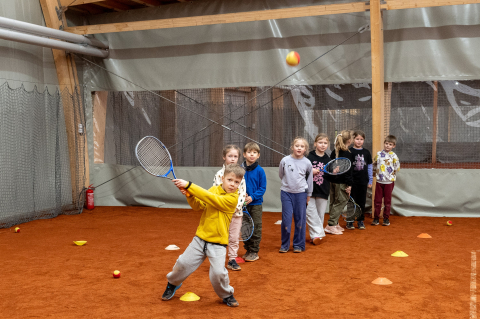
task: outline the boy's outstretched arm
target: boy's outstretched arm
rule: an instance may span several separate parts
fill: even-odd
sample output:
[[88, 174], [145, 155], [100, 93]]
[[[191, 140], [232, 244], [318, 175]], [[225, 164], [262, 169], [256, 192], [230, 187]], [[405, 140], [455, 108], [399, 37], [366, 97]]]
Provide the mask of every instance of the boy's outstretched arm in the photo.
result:
[[[183, 180], [177, 179], [173, 181], [177, 187], [183, 187], [196, 199], [195, 203], [199, 202], [203, 205], [208, 204], [223, 212], [227, 211], [233, 214], [238, 201], [238, 197], [237, 193], [232, 193], [231, 196], [220, 195], [214, 194], [206, 190], [201, 187], [190, 182]], [[192, 205], [193, 199], [187, 198], [187, 200], [194, 210], [195, 209]]]
[[[204, 202], [194, 196], [187, 196], [187, 201], [193, 210], [203, 211], [204, 210], [206, 206]], [[187, 191], [184, 188], [188, 186], [189, 182], [184, 180], [178, 179], [174, 180], [172, 180], [182, 193], [182, 194], [186, 195]]]

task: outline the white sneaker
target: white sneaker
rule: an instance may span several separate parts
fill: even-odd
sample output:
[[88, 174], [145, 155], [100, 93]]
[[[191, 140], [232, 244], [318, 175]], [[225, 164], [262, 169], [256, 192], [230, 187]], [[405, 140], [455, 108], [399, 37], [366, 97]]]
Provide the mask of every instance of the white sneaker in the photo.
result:
[[346, 229], [343, 228], [338, 224], [335, 226], [334, 226], [337, 230], [342, 232]]
[[337, 226], [327, 226], [327, 228], [326, 226], [324, 230], [325, 232], [326, 233], [327, 233], [335, 235], [340, 235], [344, 234], [335, 227]]

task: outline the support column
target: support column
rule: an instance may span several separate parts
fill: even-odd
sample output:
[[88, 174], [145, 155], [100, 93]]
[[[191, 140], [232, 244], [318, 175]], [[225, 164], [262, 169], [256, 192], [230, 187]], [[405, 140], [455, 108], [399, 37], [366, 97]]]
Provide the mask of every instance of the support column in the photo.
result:
[[[83, 169], [83, 165], [86, 165], [87, 174], [84, 187], [89, 185], [89, 165], [87, 144], [84, 145], [85, 159], [85, 163], [76, 163], [81, 160], [77, 157], [75, 145], [76, 137], [79, 128], [75, 126], [73, 113], [77, 110], [71, 108], [78, 102], [83, 103], [83, 98], [76, 99], [75, 94], [82, 94], [79, 87], [75, 90], [78, 83], [78, 79], [75, 62], [71, 55], [67, 55], [65, 51], [61, 50], [52, 49], [53, 56], [56, 68], [60, 91], [67, 90], [75, 100], [75, 104], [70, 100], [62, 102], [64, 110], [70, 161], [70, 169], [72, 188], [72, 197], [75, 204], [77, 200], [76, 188], [78, 183], [76, 176], [76, 172], [75, 168]], [[45, 21], [47, 27], [59, 30], [63, 30], [66, 25], [64, 24], [66, 20], [63, 13], [60, 17], [56, 14], [59, 9], [60, 5], [58, 0], [40, 0], [41, 5]], [[62, 98], [69, 99], [68, 94], [62, 94]], [[83, 109], [83, 105], [80, 105], [80, 109]]]
[[432, 164], [436, 164], [437, 160], [436, 161], [437, 145], [437, 139], [438, 119], [438, 82], [434, 80], [435, 91], [434, 89], [433, 106], [433, 117], [432, 148]]
[[[384, 70], [383, 27], [381, 8], [381, 0], [370, 0], [370, 17], [371, 39], [372, 82], [372, 153], [374, 157], [377, 152], [382, 150], [385, 133], [385, 128], [384, 81]], [[373, 201], [374, 201], [375, 187], [372, 190], [372, 216], [374, 213], [374, 208]]]
[[[283, 128], [284, 116], [284, 104], [283, 97], [278, 97], [285, 93], [280, 89], [274, 88], [272, 91], [273, 104], [272, 125], [272, 140], [282, 145], [285, 143], [289, 143], [289, 141], [284, 141], [284, 132]], [[278, 166], [282, 158], [282, 155], [272, 151], [273, 159], [273, 164]], [[286, 151], [279, 148], [276, 144], [271, 146], [282, 153]]]
[[94, 147], [94, 163], [104, 163], [105, 147], [105, 135], [106, 117], [108, 93], [107, 91], [99, 91], [92, 94], [93, 106], [93, 125]]
[[[210, 143], [209, 162], [209, 166], [221, 167], [223, 162], [222, 155], [224, 144], [224, 129], [217, 126], [219, 125], [212, 125], [210, 129]], [[210, 90], [211, 97], [210, 99], [211, 103], [210, 108], [211, 112], [210, 113], [211, 118], [221, 123], [224, 123], [224, 119], [220, 118], [224, 115], [225, 97], [225, 90], [217, 88]]]
[[[176, 144], [177, 132], [177, 127], [182, 124], [177, 122], [177, 110], [176, 105], [171, 102], [176, 103], [176, 91], [172, 90], [158, 92], [163, 97], [167, 99], [161, 98], [159, 107], [160, 111], [159, 117], [160, 125], [160, 134], [159, 138], [162, 142], [167, 148], [171, 146]], [[169, 150], [174, 166], [179, 164], [177, 161], [177, 151], [181, 148], [180, 144], [170, 149]]]

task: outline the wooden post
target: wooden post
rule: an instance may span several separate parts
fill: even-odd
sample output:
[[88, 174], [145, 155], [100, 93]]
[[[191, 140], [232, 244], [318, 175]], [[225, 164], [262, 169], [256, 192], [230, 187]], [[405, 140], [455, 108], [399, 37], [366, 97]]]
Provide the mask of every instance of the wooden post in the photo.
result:
[[[284, 134], [283, 127], [284, 113], [283, 115], [284, 108], [284, 104], [283, 97], [280, 97], [283, 93], [282, 89], [273, 88], [272, 93], [273, 103], [272, 114], [272, 140], [282, 145], [284, 144]], [[283, 156], [273, 151], [273, 159], [272, 164], [278, 166]], [[284, 150], [279, 148], [278, 146], [272, 145], [273, 148], [279, 150], [280, 152], [284, 152]]]
[[[210, 129], [209, 166], [222, 166], [222, 153], [224, 145], [224, 129], [217, 126], [219, 125], [212, 125]], [[224, 119], [222, 117], [224, 113], [225, 99], [225, 90], [217, 88], [210, 90], [210, 100], [212, 103], [210, 107], [211, 113], [212, 118], [216, 121], [223, 123]]]
[[[172, 90], [158, 92], [162, 96], [166, 98], [166, 99], [161, 98], [159, 107], [160, 111], [159, 117], [160, 125], [160, 139], [164, 144], [167, 148], [171, 146], [176, 144], [177, 128], [180, 123], [177, 123], [177, 118], [176, 105], [171, 102], [176, 103], [176, 91]], [[176, 147], [169, 150], [171, 155], [174, 166], [180, 164], [177, 161], [177, 152], [181, 147], [181, 145], [177, 145]]]
[[93, 126], [94, 148], [94, 163], [104, 163], [104, 159], [105, 137], [106, 114], [108, 95], [108, 91], [99, 91], [92, 94], [93, 106]]
[[432, 141], [432, 163], [436, 165], [436, 154], [437, 144], [438, 114], [438, 82], [434, 80], [435, 91], [434, 89], [433, 106], [433, 120]]
[[[61, 50], [52, 49], [53, 56], [56, 68], [60, 91], [66, 90], [75, 98], [76, 91], [75, 90], [78, 79], [75, 62], [72, 56], [68, 56], [65, 51]], [[72, 189], [72, 197], [75, 204], [77, 200], [76, 187], [78, 186], [75, 168], [77, 163], [80, 159], [76, 158], [75, 139], [78, 129], [75, 125], [73, 114], [76, 111], [68, 108], [74, 105], [71, 100], [62, 102], [64, 108], [65, 120], [70, 161], [70, 169]], [[63, 13], [60, 17], [56, 14], [60, 6], [58, 0], [40, 0], [40, 2], [47, 27], [59, 30], [64, 29], [65, 17]], [[85, 186], [89, 186], [89, 175], [88, 170], [89, 166], [87, 145], [85, 142], [85, 163], [87, 170]], [[79, 109], [84, 109], [82, 104]], [[82, 97], [78, 101], [82, 103]], [[79, 90], [77, 94], [81, 94]], [[64, 97], [69, 95], [61, 95]], [[82, 167], [84, 163], [80, 163]]]
[[[380, 0], [370, 0], [370, 17], [371, 39], [372, 82], [372, 154], [375, 158], [376, 152], [383, 150], [383, 145], [385, 130], [384, 87], [384, 65], [383, 32], [383, 25]], [[374, 213], [374, 203], [375, 187], [372, 190], [372, 217]]]

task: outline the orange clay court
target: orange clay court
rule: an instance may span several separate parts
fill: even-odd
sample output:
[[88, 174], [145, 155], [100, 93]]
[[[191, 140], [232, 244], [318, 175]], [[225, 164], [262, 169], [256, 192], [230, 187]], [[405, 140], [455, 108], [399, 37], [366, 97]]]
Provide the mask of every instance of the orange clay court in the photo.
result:
[[[472, 257], [480, 245], [478, 233], [480, 219], [467, 218], [393, 217], [391, 227], [369, 226], [371, 219], [367, 217], [367, 230], [345, 231], [343, 236], [327, 235], [319, 246], [307, 244], [306, 252], [299, 254], [279, 254], [280, 240], [280, 226], [274, 223], [282, 217], [279, 213], [264, 213], [260, 258], [257, 262], [241, 264], [242, 271], [228, 271], [240, 307], [234, 309], [226, 307], [212, 289], [208, 276], [209, 265], [208, 260], [188, 278], [170, 301], [162, 301], [161, 296], [167, 283], [166, 275], [194, 236], [201, 213], [190, 210], [137, 207], [97, 207], [80, 215], [66, 216], [20, 224], [20, 233], [14, 233], [14, 227], [0, 230], [0, 283], [0, 300], [1, 318], [233, 318], [238, 316], [252, 318], [469, 318], [471, 297]], [[201, 297], [198, 302], [182, 302], [179, 297], [190, 291]], [[386, 286], [371, 284], [377, 277], [385, 277], [394, 283]], [[399, 259], [390, 255], [397, 251], [404, 251], [409, 257]], [[170, 243], [179, 246], [181, 250], [171, 251], [164, 250]], [[75, 246], [73, 240], [87, 240], [87, 245]], [[113, 270], [121, 270], [121, 278], [113, 279]], [[432, 238], [426, 239], [416, 238], [421, 233], [428, 233]], [[245, 252], [240, 246], [239, 256]], [[448, 219], [454, 223], [447, 227]]]

